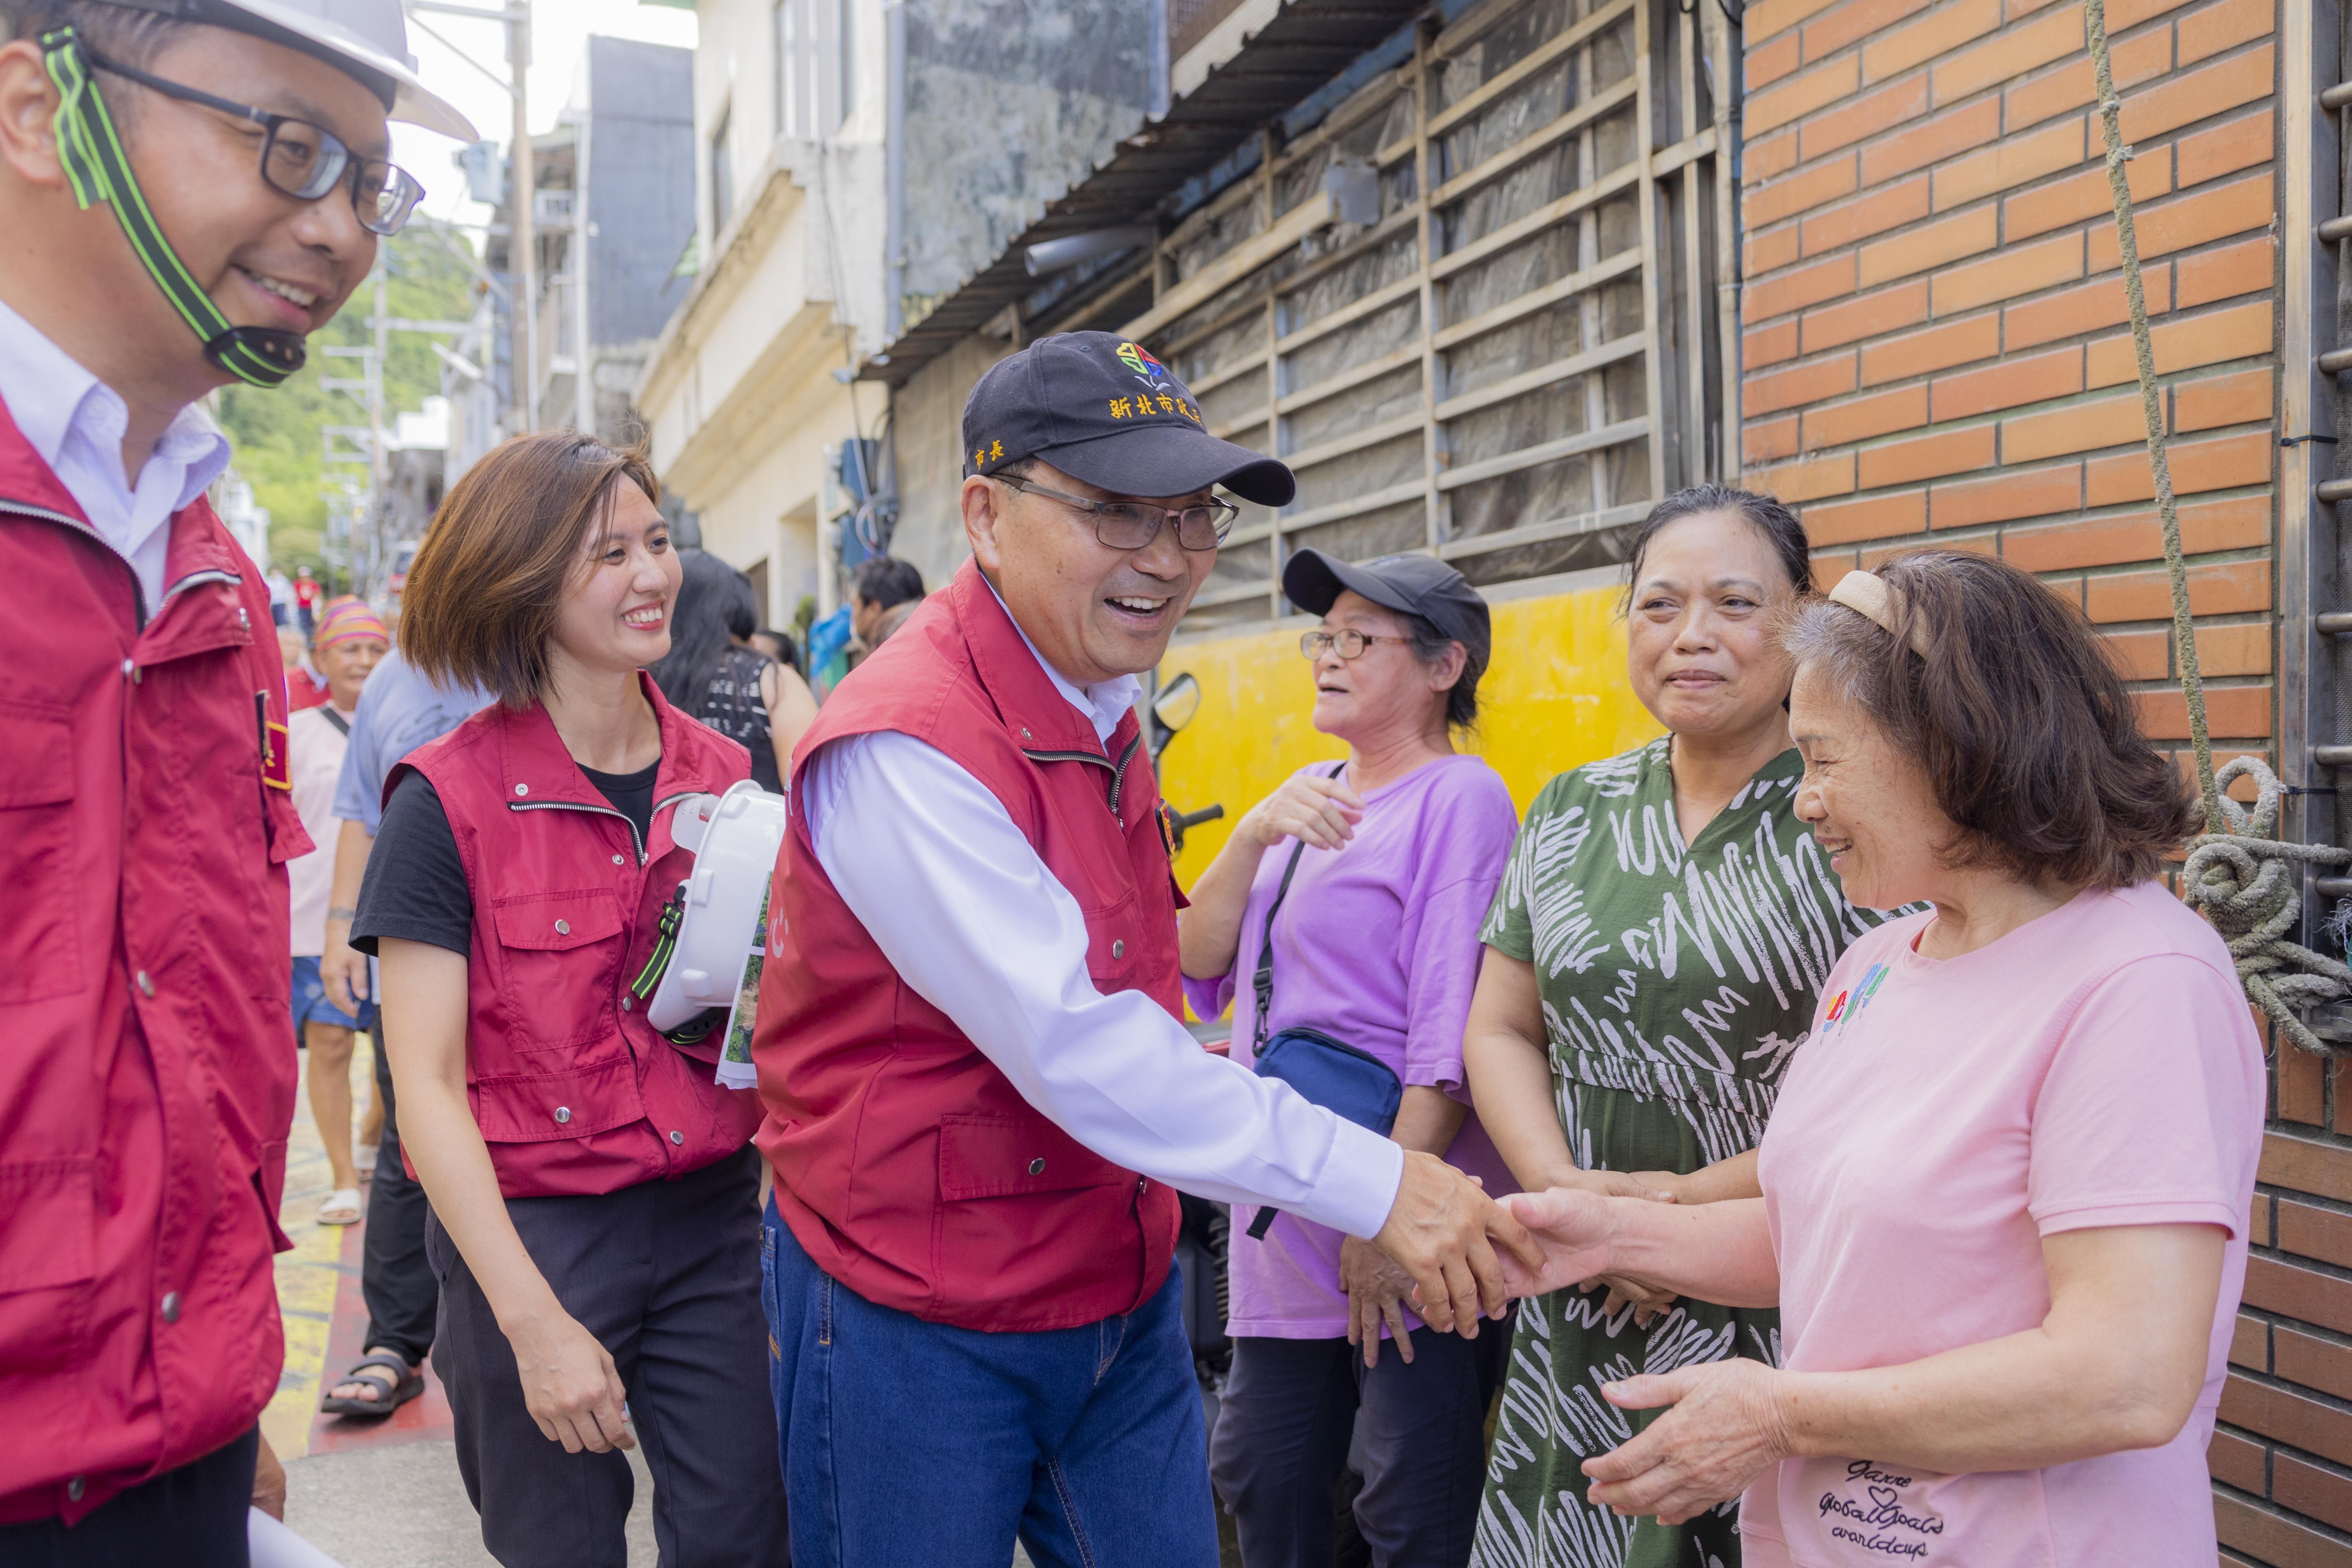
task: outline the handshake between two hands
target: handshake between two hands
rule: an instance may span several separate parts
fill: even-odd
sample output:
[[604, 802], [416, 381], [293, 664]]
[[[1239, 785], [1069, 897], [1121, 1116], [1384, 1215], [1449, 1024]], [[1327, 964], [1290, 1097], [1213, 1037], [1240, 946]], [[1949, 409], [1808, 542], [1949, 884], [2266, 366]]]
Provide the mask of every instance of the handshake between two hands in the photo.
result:
[[[1478, 1181], [1430, 1154], [1408, 1151], [1401, 1187], [1385, 1226], [1370, 1242], [1411, 1282], [1411, 1304], [1431, 1328], [1475, 1338], [1478, 1319], [1499, 1317], [1508, 1299], [1542, 1294], [1571, 1285], [1610, 1291], [1603, 1310], [1612, 1315], [1630, 1304], [1642, 1326], [1672, 1303], [1673, 1293], [1608, 1270], [1609, 1196], [1673, 1203], [1670, 1176], [1579, 1170], [1547, 1190], [1490, 1198]], [[1352, 1296], [1359, 1270], [1348, 1268]]]
[[[1543, 1191], [1489, 1197], [1475, 1181], [1425, 1152], [1407, 1152], [1403, 1181], [1387, 1223], [1369, 1245], [1350, 1239], [1342, 1249], [1342, 1275], [1350, 1295], [1349, 1340], [1362, 1342], [1367, 1365], [1374, 1363], [1384, 1318], [1404, 1360], [1412, 1353], [1396, 1302], [1406, 1299], [1432, 1329], [1475, 1337], [1479, 1318], [1499, 1316], [1508, 1299], [1545, 1294], [1572, 1285], [1609, 1291], [1603, 1312], [1612, 1316], [1630, 1304], [1643, 1326], [1675, 1300], [1671, 1290], [1611, 1270], [1612, 1198], [1675, 1202], [1671, 1174], [1577, 1171]], [[1583, 1461], [1591, 1500], [1622, 1515], [1653, 1515], [1672, 1525], [1723, 1504], [1790, 1451], [1775, 1398], [1776, 1372], [1760, 1363], [1735, 1358], [1609, 1384], [1602, 1393], [1622, 1409], [1677, 1406], [1612, 1452]]]

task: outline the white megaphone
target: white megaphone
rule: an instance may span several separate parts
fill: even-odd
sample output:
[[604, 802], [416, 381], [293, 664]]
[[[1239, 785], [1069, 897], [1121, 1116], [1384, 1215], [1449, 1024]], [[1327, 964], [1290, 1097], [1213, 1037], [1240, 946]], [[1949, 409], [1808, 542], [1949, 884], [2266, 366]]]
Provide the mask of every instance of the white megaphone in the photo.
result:
[[729, 1011], [716, 1079], [723, 1087], [746, 1088], [756, 1082], [749, 1050], [760, 974], [766, 944], [768, 888], [787, 829], [787, 798], [742, 780], [719, 795], [696, 794], [677, 804], [672, 824], [673, 841], [695, 854], [694, 868], [683, 887], [673, 945], [646, 1008], [647, 1021], [666, 1035], [713, 1008]]

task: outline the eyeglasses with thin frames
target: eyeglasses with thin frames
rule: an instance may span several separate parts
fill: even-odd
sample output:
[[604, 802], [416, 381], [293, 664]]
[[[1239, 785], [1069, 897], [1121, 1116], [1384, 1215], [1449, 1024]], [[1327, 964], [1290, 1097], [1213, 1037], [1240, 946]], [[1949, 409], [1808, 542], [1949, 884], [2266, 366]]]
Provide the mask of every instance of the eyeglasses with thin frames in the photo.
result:
[[1336, 650], [1342, 660], [1352, 660], [1361, 656], [1370, 646], [1381, 643], [1404, 643], [1412, 640], [1402, 637], [1369, 635], [1353, 629], [1344, 629], [1336, 633], [1315, 629], [1302, 634], [1299, 644], [1301, 654], [1309, 660], [1318, 659], [1328, 650]]
[[265, 132], [259, 164], [261, 176], [271, 188], [299, 201], [316, 202], [348, 182], [354, 211], [362, 228], [381, 237], [391, 237], [402, 228], [425, 194], [422, 184], [407, 172], [386, 160], [359, 156], [330, 131], [312, 122], [242, 104], [114, 62], [83, 48], [92, 67], [142, 85], [165, 96], [228, 114], [262, 127]]
[[1240, 509], [1220, 499], [1186, 508], [1173, 509], [1139, 502], [1097, 501], [1063, 492], [1014, 477], [990, 476], [1011, 489], [1047, 498], [1093, 515], [1097, 540], [1112, 550], [1131, 551], [1146, 547], [1156, 538], [1164, 521], [1173, 523], [1180, 547], [1197, 552], [1216, 549], [1229, 532]]

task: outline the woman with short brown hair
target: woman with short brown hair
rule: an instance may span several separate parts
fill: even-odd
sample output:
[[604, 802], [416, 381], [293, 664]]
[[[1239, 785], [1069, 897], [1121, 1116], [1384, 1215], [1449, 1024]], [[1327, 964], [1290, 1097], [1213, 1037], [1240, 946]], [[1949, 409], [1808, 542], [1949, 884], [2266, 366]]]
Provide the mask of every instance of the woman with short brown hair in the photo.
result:
[[1921, 551], [1846, 577], [1826, 599], [1795, 608], [1782, 637], [1796, 664], [1790, 725], [1806, 767], [1795, 805], [1855, 903], [1932, 905], [1860, 938], [1833, 970], [1760, 1146], [1761, 1198], [1692, 1208], [1633, 1204], [1565, 1188], [1507, 1200], [1551, 1255], [1536, 1289], [1605, 1273], [1727, 1303], [1780, 1305], [1781, 1367], [1738, 1360], [1621, 1379], [1601, 1390], [1621, 1411], [1669, 1410], [1585, 1468], [1594, 1499], [1622, 1513], [1687, 1519], [1744, 1492], [1740, 1531], [1748, 1565], [1885, 1563], [2210, 1564], [2216, 1551], [2204, 1467], [2246, 1263], [2245, 1221], [2266, 1105], [2262, 1053], [2224, 942], [2153, 878], [2194, 824], [2179, 774], [2139, 733], [2129, 696], [2083, 617], [2024, 572], [1979, 554]]
[[425, 1241], [443, 1289], [434, 1363], [450, 1394], [460, 1468], [493, 1556], [512, 1566], [620, 1561], [634, 1482], [621, 1449], [643, 1444], [656, 1486], [655, 1527], [666, 1563], [780, 1565], [786, 1560], [783, 1501], [758, 1295], [756, 1096], [715, 1084], [716, 1039], [675, 1042], [652, 1029], [642, 1008], [664, 907], [693, 866], [670, 836], [674, 806], [748, 777], [745, 748], [670, 708], [643, 669], [667, 651], [679, 570], [646, 460], [569, 432], [515, 437], [478, 461], [450, 492], [412, 568], [404, 603], [403, 651], [422, 672], [448, 687], [484, 686], [500, 700], [394, 767], [352, 931], [353, 947], [378, 954], [404, 1149], [433, 1204]]

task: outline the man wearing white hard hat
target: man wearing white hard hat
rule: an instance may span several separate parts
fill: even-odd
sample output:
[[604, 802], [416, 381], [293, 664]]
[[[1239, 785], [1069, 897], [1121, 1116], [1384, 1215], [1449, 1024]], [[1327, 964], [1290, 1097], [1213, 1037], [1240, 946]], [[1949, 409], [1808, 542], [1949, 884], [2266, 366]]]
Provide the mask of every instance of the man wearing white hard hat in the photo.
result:
[[194, 404], [231, 381], [272, 387], [303, 364], [306, 339], [341, 308], [422, 192], [387, 159], [389, 117], [470, 140], [465, 119], [423, 89], [410, 67], [399, 0], [0, 0], [0, 570], [14, 603], [0, 629], [0, 1563], [243, 1564], [263, 1408], [276, 1389], [284, 1353], [271, 1268], [297, 1072], [284, 967], [288, 860], [310, 849], [288, 788], [285, 691], [265, 581], [203, 499], [228, 446]]

